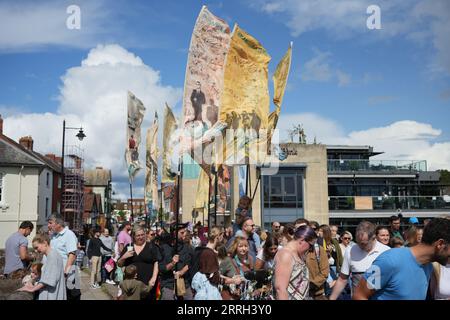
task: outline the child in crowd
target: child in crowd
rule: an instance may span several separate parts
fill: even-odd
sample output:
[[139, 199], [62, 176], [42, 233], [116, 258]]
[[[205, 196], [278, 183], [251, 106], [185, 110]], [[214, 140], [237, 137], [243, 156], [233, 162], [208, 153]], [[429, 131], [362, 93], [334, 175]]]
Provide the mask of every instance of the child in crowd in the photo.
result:
[[[35, 286], [33, 285], [37, 284], [41, 277], [43, 263], [33, 263], [31, 266], [31, 273], [25, 276], [22, 280], [22, 284], [25, 285], [30, 285]], [[38, 298], [39, 292], [37, 291], [33, 293], [33, 298], [34, 300], [38, 300]]]
[[152, 288], [150, 285], [146, 285], [142, 282], [136, 279], [137, 277], [137, 269], [135, 265], [130, 265], [125, 268], [124, 279], [119, 286], [122, 292], [121, 297], [120, 295], [119, 300], [139, 300], [149, 294], [149, 293]]
[[42, 268], [43, 264], [41, 263], [33, 263], [31, 266], [31, 273], [27, 275], [22, 279], [22, 283], [23, 285], [30, 284], [32, 285], [36, 284], [39, 280], [41, 276]]
[[85, 253], [83, 249], [78, 244], [78, 250], [76, 252], [76, 266], [81, 270], [83, 267], [84, 259], [85, 257]]

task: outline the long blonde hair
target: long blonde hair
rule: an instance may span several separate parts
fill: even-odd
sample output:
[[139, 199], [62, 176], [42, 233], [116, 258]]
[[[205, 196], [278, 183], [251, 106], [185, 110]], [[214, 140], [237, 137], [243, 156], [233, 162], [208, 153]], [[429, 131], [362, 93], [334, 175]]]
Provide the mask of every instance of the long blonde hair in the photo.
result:
[[247, 242], [247, 246], [249, 246], [248, 241], [245, 237], [240, 236], [236, 236], [228, 251], [228, 255], [233, 258], [235, 255], [236, 257], [238, 247], [240, 242], [243, 241]]

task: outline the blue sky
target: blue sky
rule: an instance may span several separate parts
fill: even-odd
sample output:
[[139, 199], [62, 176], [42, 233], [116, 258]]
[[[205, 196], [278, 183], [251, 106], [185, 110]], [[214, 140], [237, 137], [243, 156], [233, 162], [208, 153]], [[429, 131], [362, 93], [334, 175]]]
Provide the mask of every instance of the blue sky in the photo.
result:
[[[195, 20], [203, 4], [232, 27], [235, 22], [261, 42], [273, 58], [268, 70], [272, 73], [287, 48], [290, 41], [294, 41], [291, 71], [283, 105], [280, 129], [285, 130], [297, 123], [303, 123], [310, 142], [315, 135], [322, 143], [368, 144], [386, 152], [386, 158], [427, 159], [433, 168], [450, 167], [450, 45], [448, 39], [450, 32], [450, 3], [445, 0], [374, 1], [258, 0], [196, 1], [192, 0], [150, 1], [57, 1], [1, 1], [0, 9], [0, 112], [5, 119], [5, 132], [15, 139], [27, 133], [43, 141], [34, 143], [45, 152], [58, 152], [58, 139], [52, 140], [53, 133], [40, 131], [37, 122], [60, 125], [60, 117], [66, 116], [88, 127], [101, 127], [102, 96], [88, 96], [93, 105], [86, 112], [98, 107], [98, 114], [86, 117], [74, 96], [80, 95], [72, 85], [80, 74], [87, 77], [82, 62], [103, 65], [98, 60], [88, 59], [90, 52], [104, 57], [108, 45], [116, 45], [124, 50], [117, 53], [127, 61], [127, 53], [141, 60], [145, 80], [141, 90], [144, 103], [148, 101], [148, 116], [154, 108], [161, 110], [163, 101], [168, 99], [180, 113], [188, 48]], [[88, 72], [94, 92], [102, 92], [109, 84], [104, 72], [118, 76], [115, 80], [125, 86], [132, 72], [120, 78], [114, 66], [107, 70], [97, 67], [97, 79]], [[67, 18], [66, 7], [75, 3], [81, 8], [81, 30], [69, 30], [64, 26]], [[366, 7], [376, 3], [381, 9], [381, 30], [369, 30], [366, 26]], [[122, 166], [111, 164], [123, 179]], [[7, 123], [18, 123], [21, 128], [12, 130]], [[105, 148], [104, 153], [114, 157], [116, 152]], [[101, 135], [91, 134], [92, 140], [101, 141]], [[88, 163], [102, 165], [95, 156]], [[85, 147], [94, 149], [94, 142]], [[111, 86], [108, 95], [115, 93]]]

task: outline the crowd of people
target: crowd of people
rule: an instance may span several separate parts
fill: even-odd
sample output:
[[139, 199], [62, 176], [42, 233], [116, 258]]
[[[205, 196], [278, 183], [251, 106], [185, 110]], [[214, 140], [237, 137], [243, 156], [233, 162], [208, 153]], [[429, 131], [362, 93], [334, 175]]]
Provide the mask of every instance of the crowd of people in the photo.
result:
[[390, 300], [407, 299], [450, 299], [450, 216], [428, 219], [420, 226], [418, 218], [410, 218], [408, 229], [401, 231], [401, 216], [391, 216], [389, 226], [376, 225], [368, 221], [360, 221], [354, 234], [335, 225], [327, 225], [302, 219], [285, 224], [274, 221], [269, 231], [255, 227], [248, 198], [239, 201], [235, 222], [226, 228], [215, 226], [207, 228], [199, 224], [174, 224], [166, 225], [123, 222], [115, 236], [111, 236], [108, 229], [93, 229], [86, 235], [78, 237], [65, 226], [60, 215], [52, 215], [48, 222], [49, 233], [40, 233], [31, 241], [41, 260], [27, 252], [27, 238], [34, 226], [27, 221], [7, 240], [5, 275], [9, 276], [20, 270], [30, 270], [19, 290], [33, 294], [36, 299], [45, 300], [79, 299], [81, 294], [78, 268], [90, 267], [91, 289], [98, 289], [102, 283], [118, 286], [117, 300], [329, 300], [366, 299]]

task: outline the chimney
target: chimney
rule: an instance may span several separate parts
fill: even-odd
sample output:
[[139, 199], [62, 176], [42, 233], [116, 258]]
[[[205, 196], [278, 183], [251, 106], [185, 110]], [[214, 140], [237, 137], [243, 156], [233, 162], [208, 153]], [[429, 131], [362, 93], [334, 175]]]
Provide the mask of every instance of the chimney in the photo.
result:
[[0, 114], [0, 135], [4, 134], [3, 133], [3, 120]]
[[46, 154], [45, 156], [51, 160], [56, 162], [56, 155], [54, 154]]
[[33, 151], [33, 140], [31, 136], [28, 136], [20, 138], [19, 143], [21, 145], [28, 150]]

